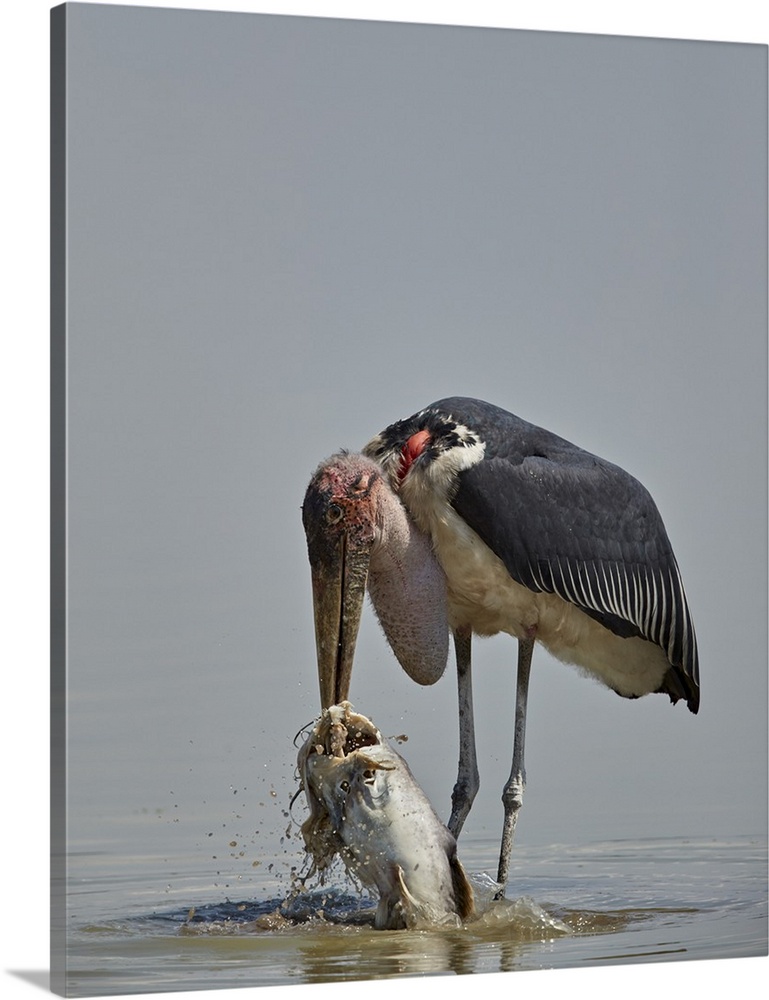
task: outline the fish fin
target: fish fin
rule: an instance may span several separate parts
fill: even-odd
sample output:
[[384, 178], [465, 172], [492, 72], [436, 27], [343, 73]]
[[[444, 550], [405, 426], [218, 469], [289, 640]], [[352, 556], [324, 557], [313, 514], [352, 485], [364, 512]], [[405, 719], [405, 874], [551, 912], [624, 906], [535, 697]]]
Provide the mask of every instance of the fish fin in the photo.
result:
[[415, 906], [419, 905], [409, 891], [405, 883], [403, 868], [399, 865], [395, 864], [394, 866], [395, 872], [402, 896], [406, 901]]
[[381, 895], [375, 917], [375, 929], [380, 930], [394, 930], [409, 929], [414, 926], [419, 907], [417, 902], [409, 891], [405, 883], [403, 870], [399, 864], [392, 864], [392, 870], [395, 884], [394, 891]]
[[470, 916], [474, 913], [474, 896], [471, 884], [459, 859], [455, 856], [449, 860], [455, 904], [458, 916], [463, 920]]
[[396, 906], [402, 921], [402, 926], [408, 929], [413, 927], [418, 915], [421, 911], [420, 905], [408, 889], [405, 882], [403, 868], [395, 863], [394, 868], [400, 892], [400, 898]]

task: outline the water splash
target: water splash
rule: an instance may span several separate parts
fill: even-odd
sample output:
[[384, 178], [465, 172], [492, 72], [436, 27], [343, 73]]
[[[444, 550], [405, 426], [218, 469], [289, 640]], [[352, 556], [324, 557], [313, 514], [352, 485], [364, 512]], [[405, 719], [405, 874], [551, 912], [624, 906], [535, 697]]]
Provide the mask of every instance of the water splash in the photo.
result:
[[483, 928], [497, 931], [502, 925], [511, 928], [518, 940], [544, 940], [573, 933], [573, 929], [555, 914], [548, 911], [528, 896], [512, 900], [502, 899], [492, 901], [480, 908], [473, 929]]

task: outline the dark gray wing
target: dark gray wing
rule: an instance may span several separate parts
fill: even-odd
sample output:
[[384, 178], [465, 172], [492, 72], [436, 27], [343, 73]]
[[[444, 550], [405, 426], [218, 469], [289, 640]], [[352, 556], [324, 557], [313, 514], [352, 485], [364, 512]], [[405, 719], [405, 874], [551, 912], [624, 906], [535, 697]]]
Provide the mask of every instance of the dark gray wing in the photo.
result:
[[572, 603], [620, 637], [640, 636], [662, 647], [674, 671], [664, 689], [674, 701], [683, 696], [694, 713], [699, 705], [699, 676], [696, 638], [680, 574], [661, 516], [647, 490], [625, 471], [533, 425], [525, 425], [526, 433], [521, 434], [521, 421], [514, 417], [516, 434], [507, 437], [502, 426], [498, 439], [486, 437], [486, 457], [477, 465], [461, 473], [452, 503], [455, 509], [504, 563], [514, 580], [534, 591], [553, 593]]

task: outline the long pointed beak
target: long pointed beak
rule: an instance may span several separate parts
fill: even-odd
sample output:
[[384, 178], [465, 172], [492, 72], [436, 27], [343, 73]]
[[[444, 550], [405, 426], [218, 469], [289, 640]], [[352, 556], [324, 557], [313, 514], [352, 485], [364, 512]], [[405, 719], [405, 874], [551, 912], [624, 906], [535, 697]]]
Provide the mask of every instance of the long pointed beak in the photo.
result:
[[364, 600], [370, 554], [368, 546], [356, 547], [345, 533], [341, 535], [333, 546], [323, 546], [323, 553], [310, 552], [318, 672], [320, 685], [321, 707], [325, 708], [348, 699], [355, 648]]
[[346, 535], [342, 535], [337, 545], [324, 559], [311, 559], [311, 569], [318, 671], [322, 709], [348, 699], [356, 643], [363, 607], [369, 560], [369, 550], [354, 549]]

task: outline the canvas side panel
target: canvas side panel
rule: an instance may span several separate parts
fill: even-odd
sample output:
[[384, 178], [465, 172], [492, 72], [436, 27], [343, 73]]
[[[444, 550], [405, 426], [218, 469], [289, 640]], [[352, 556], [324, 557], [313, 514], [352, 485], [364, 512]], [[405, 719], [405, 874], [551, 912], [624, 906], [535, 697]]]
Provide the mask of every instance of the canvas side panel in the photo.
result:
[[50, 989], [61, 996], [66, 994], [66, 773], [65, 760], [66, 738], [66, 345], [66, 35], [67, 4], [52, 7], [50, 23], [50, 196], [51, 200], [50, 235], [50, 364], [50, 540], [51, 544], [50, 587], [51, 774], [50, 778], [51, 868], [51, 953]]

